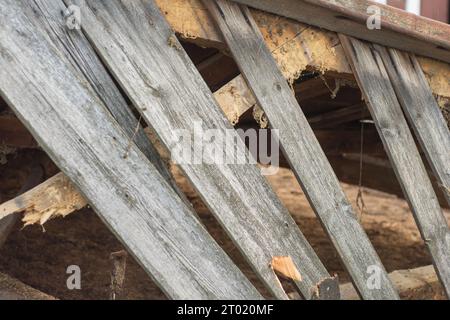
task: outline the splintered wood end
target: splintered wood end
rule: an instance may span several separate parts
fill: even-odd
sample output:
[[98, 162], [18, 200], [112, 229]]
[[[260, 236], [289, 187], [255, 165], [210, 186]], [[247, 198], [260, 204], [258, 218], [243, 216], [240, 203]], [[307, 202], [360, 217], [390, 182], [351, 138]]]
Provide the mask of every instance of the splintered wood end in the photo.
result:
[[280, 277], [284, 279], [296, 281], [302, 281], [302, 277], [300, 273], [296, 267], [291, 257], [287, 256], [288, 257], [273, 257], [271, 264], [271, 266], [275, 273]]

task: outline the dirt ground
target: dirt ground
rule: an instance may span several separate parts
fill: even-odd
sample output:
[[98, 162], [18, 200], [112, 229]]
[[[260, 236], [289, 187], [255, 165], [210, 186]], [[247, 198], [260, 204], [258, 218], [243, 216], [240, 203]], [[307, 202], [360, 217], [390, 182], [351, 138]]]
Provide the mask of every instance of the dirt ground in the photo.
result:
[[[108, 299], [110, 292], [109, 286], [112, 263], [109, 258], [110, 253], [124, 249], [91, 209], [85, 209], [66, 218], [50, 221], [45, 226], [45, 230], [38, 225], [22, 229], [19, 225], [0, 251], [0, 271], [14, 277], [35, 288], [61, 299]], [[363, 192], [366, 210], [360, 218], [365, 229], [388, 271], [420, 267], [431, 264], [429, 256], [425, 249], [406, 202], [395, 197], [367, 189]], [[294, 176], [289, 170], [281, 169], [278, 174], [268, 178], [272, 185], [295, 219], [299, 226], [331, 273], [337, 273], [343, 283], [349, 281], [348, 276], [341, 265], [335, 251], [330, 244]], [[182, 175], [175, 170], [177, 181], [193, 204], [208, 229], [217, 241], [263, 293], [267, 294], [237, 250]], [[125, 288], [121, 299], [165, 299], [164, 295], [154, 284], [136, 262], [129, 258], [126, 273]], [[68, 290], [66, 284], [67, 277], [66, 270], [69, 265], [79, 265], [82, 273], [81, 290]], [[343, 184], [343, 188], [354, 205], [358, 191], [357, 187]], [[12, 184], [7, 176], [3, 176], [1, 181]], [[450, 212], [446, 211], [446, 216], [450, 219]]]

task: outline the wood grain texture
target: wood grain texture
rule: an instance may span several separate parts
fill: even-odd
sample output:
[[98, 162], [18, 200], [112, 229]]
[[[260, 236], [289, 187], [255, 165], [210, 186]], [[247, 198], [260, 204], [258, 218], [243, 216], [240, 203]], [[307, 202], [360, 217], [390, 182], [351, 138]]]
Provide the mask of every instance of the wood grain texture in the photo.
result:
[[60, 173], [55, 176], [38, 185], [32, 189], [0, 205], [0, 221], [10, 215], [17, 213], [25, 213], [24, 219], [25, 225], [31, 225], [37, 223], [42, 225], [52, 218], [60, 216], [64, 217], [73, 212], [81, 209], [88, 204], [78, 191], [64, 174]]
[[233, 0], [236, 2], [296, 20], [305, 23], [390, 47], [412, 52], [446, 62], [450, 62], [450, 26], [444, 23], [417, 16], [389, 6], [377, 4], [381, 11], [382, 26], [380, 30], [371, 30], [367, 28], [366, 22], [370, 14], [366, 9], [375, 3], [365, 0], [281, 0], [277, 1], [267, 0]]
[[450, 290], [450, 231], [446, 220], [443, 214], [432, 186], [431, 182], [411, 133], [380, 53], [374, 46], [356, 39], [343, 36], [340, 37], [348, 56], [360, 86], [395, 172], [413, 213], [422, 236], [432, 256], [436, 270], [448, 294]]
[[436, 177], [441, 185], [449, 206], [450, 203], [450, 186], [450, 132], [448, 128], [447, 123], [431, 90], [420, 65], [414, 55], [394, 49], [387, 49], [380, 46], [375, 46], [383, 60], [400, 103], [411, 127], [413, 128], [420, 144]]
[[[267, 45], [274, 55], [280, 68], [287, 79], [295, 79], [306, 69], [310, 71], [324, 72], [330, 75], [338, 73], [342, 76], [353, 78], [352, 72], [336, 33], [284, 17], [256, 9], [250, 8], [252, 14], [265, 38]], [[186, 41], [197, 43], [203, 47], [212, 47], [224, 50], [224, 42], [220, 32], [209, 15], [201, 0], [155, 0], [158, 5], [175, 32]], [[450, 76], [450, 64], [423, 57], [418, 57], [432, 88], [434, 94], [444, 97], [450, 97], [450, 84], [447, 80]], [[445, 29], [432, 27], [433, 21], [430, 25], [430, 20], [421, 18], [398, 10], [389, 11], [390, 7], [383, 7], [385, 16], [383, 22], [391, 21], [396, 22], [408, 19], [412, 30], [417, 30], [422, 36], [429, 32], [437, 32], [444, 36], [449, 34]], [[364, 6], [364, 1], [357, 1], [349, 0], [354, 2], [347, 10], [356, 10], [360, 6]], [[417, 18], [421, 19], [419, 23], [413, 22]], [[367, 12], [367, 3], [363, 12]], [[403, 37], [398, 43], [404, 41]]]
[[[56, 20], [47, 18], [48, 27], [53, 31], [48, 35], [54, 38], [56, 44], [71, 60], [71, 65], [78, 69], [85, 77], [112, 115], [117, 121], [125, 132], [135, 143], [144, 154], [155, 166], [161, 174], [164, 177], [170, 182], [179, 194], [181, 194], [172, 180], [170, 173], [156, 150], [147, 137], [147, 136], [111, 77], [96, 54], [86, 37], [81, 32], [72, 32], [67, 28], [63, 19]], [[60, 16], [60, 11], [65, 9], [61, 1], [37, 0], [35, 2], [42, 12], [44, 17]], [[126, 154], [128, 150], [124, 149], [122, 153]]]
[[[60, 48], [59, 39], [53, 35], [53, 29], [47, 22], [62, 20], [61, 11], [51, 16], [45, 16], [50, 12], [42, 9], [45, 2], [5, 0], [0, 3], [0, 93], [52, 159], [80, 190], [105, 223], [110, 228], [169, 297], [180, 299], [225, 299], [260, 298], [259, 294], [211, 237], [158, 171], [139, 150], [136, 145], [132, 144], [127, 159], [122, 155], [129, 142], [129, 138], [110, 114], [103, 102], [86, 78]], [[63, 2], [58, 2], [63, 9]]]
[[[357, 220], [356, 215], [340, 186], [339, 182], [317, 140], [291, 89], [279, 70], [270, 52], [265, 45], [263, 38], [248, 8], [226, 0], [205, 0], [204, 2], [216, 20], [243, 75], [246, 79], [260, 105], [266, 113], [272, 129], [279, 129], [279, 137], [282, 149], [313, 208], [333, 243], [363, 298], [368, 299], [394, 299], [398, 297], [378, 257], [367, 236]], [[367, 271], [370, 266], [378, 266], [381, 271], [381, 289], [372, 291], [367, 285], [368, 275]]]
[[[0, 213], [0, 249], [7, 240], [9, 236], [20, 219], [20, 215], [14, 215], [2, 216]], [[19, 196], [38, 185], [44, 178], [44, 173], [42, 168], [38, 164], [32, 163], [30, 171], [31, 171], [29, 176], [19, 191], [17, 196]]]
[[[94, 45], [105, 63], [147, 122], [158, 135], [161, 142], [171, 151], [179, 142], [178, 130], [183, 130], [196, 139], [203, 139], [193, 125], [201, 122], [203, 129], [216, 129], [220, 138], [230, 133], [237, 143], [238, 152], [243, 152], [248, 161], [248, 156], [245, 146], [218, 106], [211, 92], [184, 51], [153, 0], [87, 1], [78, 0], [70, 1], [66, 1], [81, 6], [83, 18], [83, 30]], [[275, 297], [286, 299], [287, 296], [269, 265], [274, 256], [291, 256], [303, 278], [300, 286], [305, 297], [309, 298], [316, 284], [329, 275], [289, 214], [255, 165], [219, 163], [213, 160], [211, 155], [191, 145], [191, 151], [195, 158], [205, 160], [194, 163], [180, 162], [180, 166], [207, 205]], [[219, 149], [224, 146], [216, 139], [212, 144]], [[232, 154], [234, 150], [227, 149], [224, 154]]]

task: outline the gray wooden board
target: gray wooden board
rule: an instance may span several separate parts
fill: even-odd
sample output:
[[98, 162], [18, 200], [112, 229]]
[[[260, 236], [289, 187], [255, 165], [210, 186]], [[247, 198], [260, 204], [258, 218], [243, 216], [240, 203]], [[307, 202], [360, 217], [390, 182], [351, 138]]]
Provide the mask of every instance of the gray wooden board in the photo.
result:
[[[141, 126], [136, 132], [138, 121], [131, 110], [110, 76], [86, 38], [81, 32], [72, 32], [66, 25], [64, 19], [55, 20], [49, 17], [59, 16], [67, 8], [62, 1], [42, 0], [35, 0], [36, 6], [38, 6], [46, 19], [47, 26], [52, 32], [48, 35], [60, 41], [53, 42], [62, 50], [66, 52], [66, 56], [73, 59], [72, 65], [80, 70], [83, 74], [114, 117], [128, 136], [133, 139], [136, 144], [155, 166], [159, 171], [174, 187], [176, 191], [180, 193], [176, 187], [167, 168], [156, 150], [149, 140]], [[124, 156], [128, 150], [123, 150]]]
[[[377, 254], [360, 224], [333, 171], [290, 87], [278, 67], [271, 53], [265, 44], [263, 37], [248, 8], [226, 0], [203, 0], [216, 21], [234, 57], [258, 102], [267, 115], [271, 128], [278, 129], [281, 147], [317, 215], [337, 250], [361, 295], [364, 299], [397, 299], [398, 296]], [[367, 285], [370, 274], [367, 270], [375, 265], [380, 269], [381, 287], [375, 290]]]
[[[249, 157], [244, 144], [228, 121], [192, 62], [178, 41], [153, 0], [86, 1], [82, 0], [66, 0], [67, 4], [79, 5], [82, 13], [82, 28], [111, 72], [148, 123], [158, 135], [161, 142], [171, 151], [179, 141], [179, 130], [185, 130], [190, 138], [203, 139], [193, 126], [196, 122], [203, 125], [203, 129], [217, 129], [219, 138], [230, 134], [237, 142], [238, 151], [245, 152], [245, 158]], [[291, 256], [303, 278], [301, 285], [304, 297], [311, 298], [317, 284], [329, 276], [326, 270], [288, 212], [283, 206], [255, 164], [229, 164], [213, 161], [211, 154], [191, 145], [191, 152], [204, 160], [196, 163], [181, 162], [180, 167], [231, 238], [275, 297], [288, 299], [270, 265], [273, 256]], [[225, 146], [217, 138], [211, 144], [219, 149]], [[232, 154], [228, 148], [225, 153]]]
[[2, 0], [0, 6], [0, 93], [21, 120], [53, 160], [76, 185], [104, 221], [169, 297], [180, 299], [258, 299], [260, 295], [216, 243], [194, 216], [193, 212], [188, 208], [157, 170], [139, 150], [136, 145], [132, 145], [128, 157], [123, 158], [123, 151], [128, 144], [129, 138], [110, 114], [85, 77], [71, 64], [73, 60], [66, 57], [66, 51], [60, 51], [57, 37], [50, 36], [46, 19], [62, 19], [61, 15], [44, 18], [44, 11], [33, 1]]
[[447, 222], [443, 214], [422, 160], [400, 105], [379, 51], [372, 45], [356, 39], [340, 35], [341, 40], [375, 123], [400, 184], [413, 213], [422, 236], [431, 254], [437, 272], [448, 294], [450, 287], [450, 234]]
[[408, 120], [410, 125], [414, 130], [420, 144], [435, 175], [442, 187], [448, 203], [450, 204], [450, 184], [450, 132], [446, 122], [422, 69], [415, 55], [394, 49], [387, 49], [377, 45], [376, 48], [380, 53], [389, 75], [399, 101]]

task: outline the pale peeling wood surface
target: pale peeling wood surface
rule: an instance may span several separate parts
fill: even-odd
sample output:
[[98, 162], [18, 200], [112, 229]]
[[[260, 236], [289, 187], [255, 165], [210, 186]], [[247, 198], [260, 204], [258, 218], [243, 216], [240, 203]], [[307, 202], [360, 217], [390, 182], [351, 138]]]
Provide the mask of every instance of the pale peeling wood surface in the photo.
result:
[[16, 213], [25, 213], [24, 219], [25, 225], [29, 225], [37, 223], [42, 225], [49, 220], [58, 216], [64, 217], [73, 212], [81, 209], [87, 205], [86, 201], [76, 189], [67, 177], [63, 173], [59, 173], [31, 190], [1, 205], [0, 206], [0, 221], [9, 215]]
[[450, 290], [450, 233], [447, 222], [443, 214], [416, 145], [405, 118], [388, 74], [380, 54], [374, 46], [353, 38], [341, 36], [341, 39], [369, 108], [406, 198], [409, 203], [423, 238], [431, 254], [438, 274], [448, 294]]
[[44, 11], [33, 1], [3, 0], [0, 5], [0, 93], [55, 162], [77, 186], [99, 215], [160, 286], [169, 297], [183, 299], [245, 299], [260, 298], [259, 294], [215, 242], [165, 180], [134, 144], [131, 148], [127, 159], [122, 155], [129, 139], [110, 115], [101, 100], [85, 78], [59, 48], [58, 40], [48, 34], [46, 19], [62, 19], [61, 14], [44, 18]]
[[402, 108], [409, 121], [410, 125], [414, 130], [423, 150], [434, 173], [441, 185], [448, 202], [450, 205], [450, 133], [448, 127], [437, 102], [428, 84], [424, 74], [415, 56], [395, 49], [387, 49], [380, 46], [375, 46], [381, 55]]
[[[245, 152], [245, 146], [221, 111], [207, 86], [181, 46], [153, 0], [93, 1], [66, 1], [81, 6], [83, 18], [83, 30], [94, 45], [111, 71], [150, 126], [155, 130], [163, 144], [170, 150], [178, 143], [177, 130], [183, 129], [192, 136], [201, 139], [194, 131], [194, 123], [202, 121], [204, 129], [218, 129], [223, 136], [228, 128], [238, 143], [238, 152]], [[270, 266], [273, 256], [291, 256], [303, 279], [301, 285], [304, 296], [310, 297], [315, 285], [329, 275], [287, 211], [283, 206], [256, 165], [224, 164], [203, 164], [179, 164], [205, 202], [266, 285], [277, 298], [288, 298]], [[201, 158], [201, 150], [195, 149], [191, 151]], [[206, 152], [205, 162], [212, 162], [211, 156]], [[214, 145], [222, 149], [221, 141], [215, 141]]]
[[[307, 67], [317, 70], [339, 72], [351, 74], [351, 70], [338, 40], [336, 33], [317, 28], [283, 17], [258, 10], [251, 10], [269, 48], [272, 52], [283, 73], [287, 78], [292, 80], [299, 76]], [[216, 47], [222, 50], [226, 47], [220, 31], [215, 25], [213, 20], [208, 14], [206, 9], [201, 0], [155, 0], [165, 16], [171, 27], [185, 39], [203, 46]]]
[[[266, 113], [272, 128], [278, 129], [281, 146], [311, 204], [336, 248], [360, 293], [366, 299], [394, 299], [398, 297], [385, 271], [383, 266], [364, 231], [358, 222], [356, 215], [341, 188], [339, 183], [306, 118], [302, 112], [291, 89], [279, 70], [258, 29], [247, 7], [225, 0], [204, 0], [205, 5], [209, 8], [224, 36], [242, 72], [259, 103]], [[367, 287], [368, 273], [369, 266], [378, 266], [381, 271], [381, 290], [372, 290]]]

